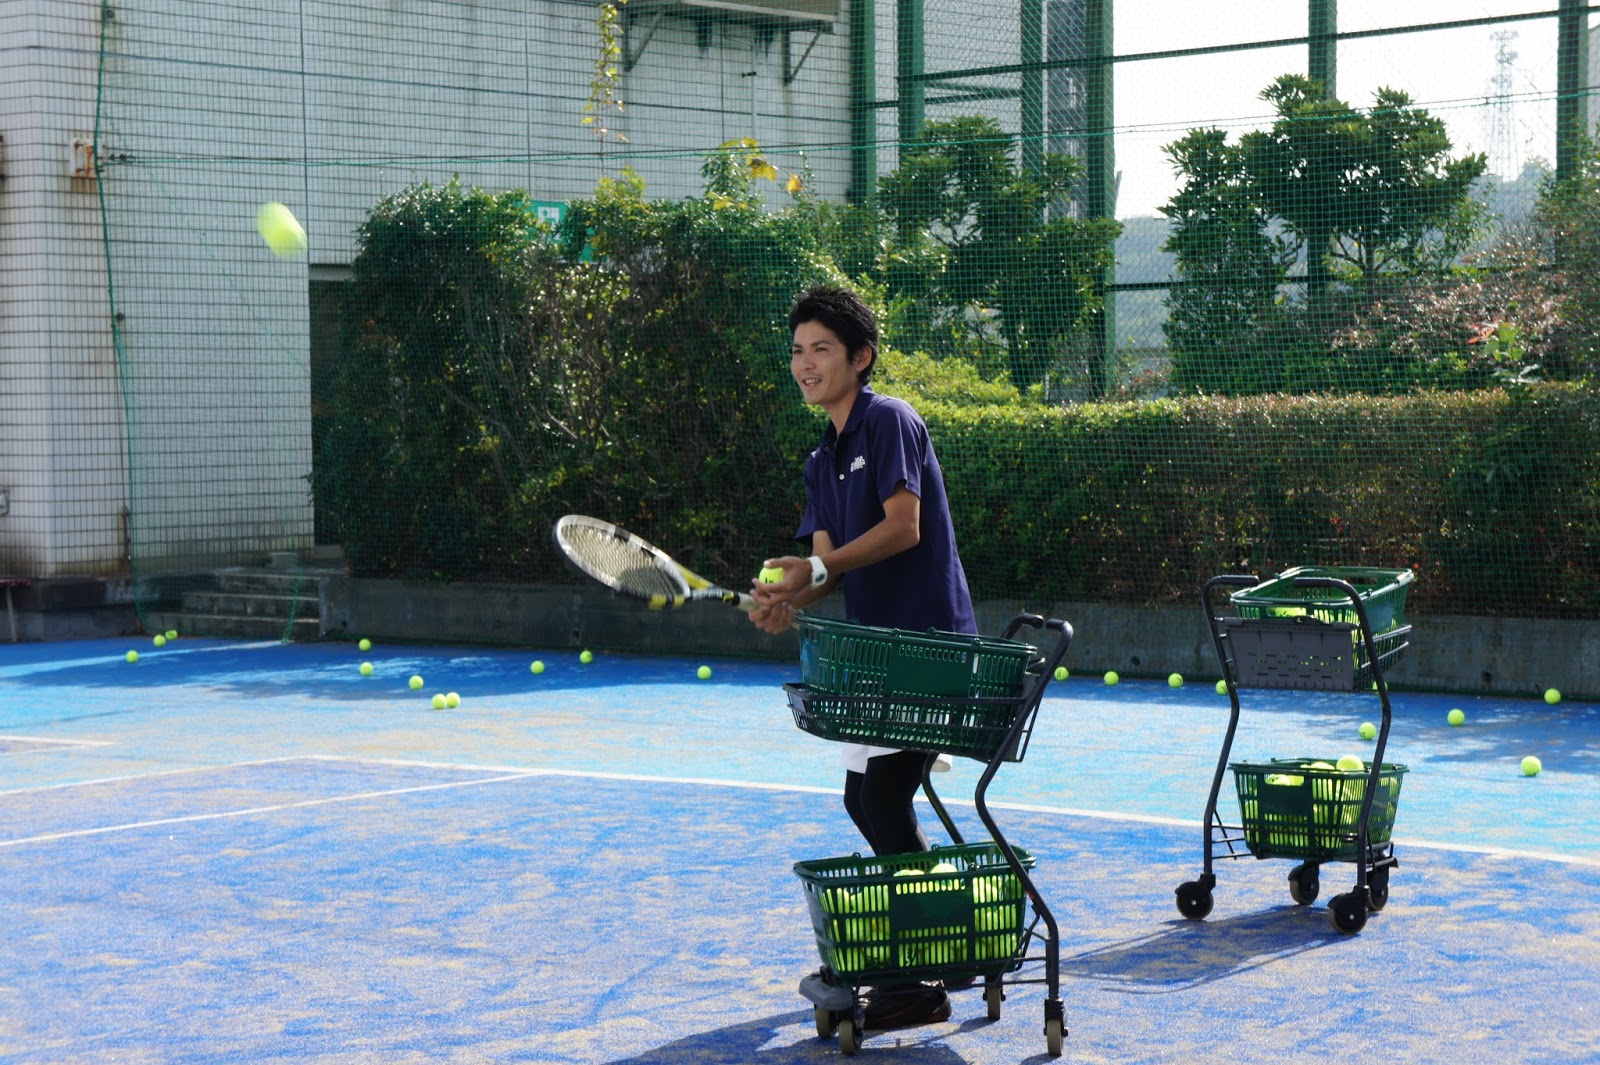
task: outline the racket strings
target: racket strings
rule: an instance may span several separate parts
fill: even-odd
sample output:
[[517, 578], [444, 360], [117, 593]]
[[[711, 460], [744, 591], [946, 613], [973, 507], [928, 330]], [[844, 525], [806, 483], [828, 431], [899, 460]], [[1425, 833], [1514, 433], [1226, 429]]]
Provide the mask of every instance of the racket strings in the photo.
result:
[[610, 581], [617, 590], [648, 599], [660, 598], [669, 601], [684, 595], [683, 583], [664, 570], [654, 557], [629, 540], [618, 537], [609, 531], [581, 526], [571, 526], [564, 531], [574, 555], [592, 573]]

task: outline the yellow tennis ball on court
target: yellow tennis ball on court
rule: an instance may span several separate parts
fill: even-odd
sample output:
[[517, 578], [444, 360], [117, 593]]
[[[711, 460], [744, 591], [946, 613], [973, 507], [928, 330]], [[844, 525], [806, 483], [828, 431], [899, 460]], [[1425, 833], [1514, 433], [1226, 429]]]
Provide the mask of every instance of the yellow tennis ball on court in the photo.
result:
[[412, 690], [418, 690], [422, 688], [424, 684], [423, 678], [419, 675], [414, 675], [409, 678], [408, 684]]
[[1364, 722], [1359, 726], [1358, 733], [1361, 739], [1366, 740], [1373, 740], [1377, 733], [1376, 726], [1371, 722]]
[[368, 662], [362, 662], [359, 667], [359, 671], [362, 676], [370, 676], [373, 674], [374, 670], [372, 663]]
[[359, 641], [358, 646], [359, 650], [365, 652], [370, 650], [372, 646], [371, 639], [363, 638]]
[[1548, 704], [1553, 705], [1557, 704], [1561, 701], [1562, 696], [1559, 690], [1552, 688], [1544, 691], [1544, 701]]
[[760, 570], [757, 578], [760, 583], [769, 584], [779, 583], [784, 579], [785, 571], [780, 567], [765, 567]]
[[162, 634], [158, 634], [153, 637], [152, 643], [156, 647], [161, 647], [165, 645], [166, 641], [166, 637]]
[[593, 660], [593, 654], [587, 649], [581, 652], [579, 656], [580, 663], [585, 664], [590, 664]]
[[1465, 713], [1460, 708], [1454, 708], [1449, 711], [1447, 718], [1449, 725], [1458, 727], [1465, 723]]
[[1104, 683], [1109, 686], [1113, 686], [1119, 683], [1120, 677], [1116, 671], [1107, 671], [1104, 675]]
[[1228, 689], [1226, 679], [1220, 679], [1216, 682], [1215, 691], [1218, 695], [1224, 695], [1228, 694]]
[[1521, 761], [1521, 770], [1524, 775], [1530, 777], [1538, 775], [1542, 770], [1542, 761], [1536, 756], [1529, 755], [1524, 757]]
[[1054, 680], [1061, 681], [1068, 679], [1069, 675], [1069, 670], [1063, 666], [1057, 666], [1054, 671]]
[[1181, 688], [1184, 682], [1181, 674], [1175, 672], [1168, 675], [1168, 681], [1169, 687], [1176, 688]]
[[449, 708], [458, 708], [461, 702], [461, 698], [458, 693], [453, 691], [446, 693], [445, 698], [447, 704]]
[[432, 696], [431, 703], [432, 707], [436, 710], [444, 710], [448, 705], [447, 697], [443, 694], [437, 693]]
[[530, 666], [530, 670], [534, 675], [542, 674], [545, 670], [545, 664], [540, 660], [534, 660]]
[[308, 245], [305, 230], [287, 206], [275, 201], [268, 201], [259, 207], [256, 216], [256, 228], [262, 239], [275, 254], [282, 258], [294, 257], [305, 251]]
[[168, 629], [165, 634], [166, 639], [170, 642], [178, 638], [178, 632], [174, 629]]
[[1366, 767], [1364, 761], [1358, 756], [1348, 754], [1339, 758], [1335, 768], [1340, 771], [1346, 771], [1346, 772], [1363, 770]]
[[712, 670], [710, 666], [702, 665], [697, 670], [697, 677], [702, 680], [709, 679], [712, 675]]
[[131, 650], [125, 654], [125, 661], [129, 663], [136, 663], [139, 659], [139, 655], [137, 651]]

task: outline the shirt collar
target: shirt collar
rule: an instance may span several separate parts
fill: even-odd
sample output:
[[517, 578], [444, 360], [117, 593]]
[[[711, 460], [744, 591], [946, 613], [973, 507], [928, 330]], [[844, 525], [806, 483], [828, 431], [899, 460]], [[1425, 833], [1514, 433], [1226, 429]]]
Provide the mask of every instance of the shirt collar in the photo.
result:
[[837, 432], [830, 419], [823, 434], [823, 445], [828, 446], [835, 445], [840, 436], [852, 433], [859, 429], [865, 417], [867, 408], [870, 404], [870, 398], [875, 395], [870, 385], [863, 385], [854, 401], [844, 429], [843, 435]]

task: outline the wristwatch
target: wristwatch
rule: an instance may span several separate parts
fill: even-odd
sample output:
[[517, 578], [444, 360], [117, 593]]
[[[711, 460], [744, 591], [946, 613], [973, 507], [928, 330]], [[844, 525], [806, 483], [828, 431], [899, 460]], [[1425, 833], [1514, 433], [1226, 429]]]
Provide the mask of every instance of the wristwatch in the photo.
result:
[[819, 556], [813, 555], [808, 559], [811, 569], [811, 587], [815, 588], [823, 585], [827, 580], [829, 575], [827, 569]]

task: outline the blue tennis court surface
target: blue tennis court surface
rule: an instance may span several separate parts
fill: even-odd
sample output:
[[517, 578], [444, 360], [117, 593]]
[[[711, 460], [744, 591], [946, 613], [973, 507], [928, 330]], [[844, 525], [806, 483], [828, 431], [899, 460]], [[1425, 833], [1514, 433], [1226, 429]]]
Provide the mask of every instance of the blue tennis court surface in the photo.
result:
[[[836, 750], [794, 729], [780, 687], [796, 670], [768, 663], [712, 661], [713, 678], [696, 680], [697, 661], [602, 655], [585, 667], [570, 653], [423, 647], [245, 644], [185, 639], [159, 651], [127, 640], [0, 646], [0, 1058], [21, 1062], [267, 1061], [806, 1062], [838, 1059], [794, 985], [818, 964], [794, 861], [850, 853], [859, 845], [839, 803]], [[1063, 1061], [1600, 1061], [1600, 707], [1397, 693], [1387, 760], [1406, 763], [1389, 905], [1355, 937], [1333, 932], [1322, 901], [1303, 909], [1288, 899], [1285, 861], [1218, 862], [1215, 911], [1198, 924], [1177, 916], [1172, 888], [1200, 872], [1200, 819], [1229, 707], [1205, 679], [1183, 686], [1070, 680], [1050, 688], [1024, 762], [1004, 766], [989, 796], [1010, 839], [1038, 857], [1037, 878], [1062, 925], [1061, 991], [1069, 1029]], [[1041, 986], [1021, 986], [991, 1024], [978, 994], [956, 994], [950, 1023], [867, 1036], [861, 1059], [970, 1063], [1044, 1061]], [[1246, 693], [1235, 758], [1370, 753], [1356, 727], [1380, 714], [1375, 696]], [[984, 838], [969, 800], [980, 767], [963, 761], [937, 782], [969, 840]], [[1323, 898], [1349, 887], [1352, 865], [1324, 867]], [[458, 691], [460, 707], [434, 712], [430, 695]], [[1520, 775], [1523, 754], [1544, 760], [1540, 777]]]

